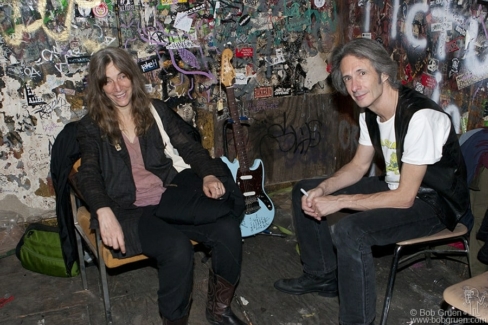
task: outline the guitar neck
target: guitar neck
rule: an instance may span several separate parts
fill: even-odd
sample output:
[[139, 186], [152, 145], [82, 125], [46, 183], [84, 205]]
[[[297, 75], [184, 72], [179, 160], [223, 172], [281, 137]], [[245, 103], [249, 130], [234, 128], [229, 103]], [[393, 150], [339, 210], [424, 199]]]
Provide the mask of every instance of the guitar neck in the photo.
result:
[[234, 91], [234, 89], [231, 85], [230, 87], [226, 87], [226, 91], [227, 95], [229, 112], [231, 117], [234, 122], [232, 126], [235, 144], [241, 172], [243, 173], [248, 172], [250, 167], [245, 146], [243, 128], [240, 122], [239, 114], [237, 108]]

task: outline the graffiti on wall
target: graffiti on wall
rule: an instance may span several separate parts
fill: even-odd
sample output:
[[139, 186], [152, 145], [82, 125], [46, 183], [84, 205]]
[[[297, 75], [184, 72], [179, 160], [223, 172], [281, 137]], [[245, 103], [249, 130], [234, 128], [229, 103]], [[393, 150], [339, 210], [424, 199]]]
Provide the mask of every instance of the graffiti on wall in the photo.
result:
[[404, 83], [427, 95], [442, 106], [452, 117], [458, 133], [466, 130], [466, 118], [472, 119], [472, 127], [483, 126], [483, 118], [488, 118], [484, 112], [488, 102], [488, 59], [487, 6], [476, 0], [461, 0], [457, 1], [445, 0], [422, 1], [394, 0], [388, 3], [376, 1], [360, 1], [361, 5], [357, 7], [354, 2], [349, 2], [349, 15], [348, 38], [363, 37], [373, 38], [385, 45], [399, 65], [401, 78]]
[[[339, 42], [356, 37], [370, 37], [382, 43], [399, 63], [402, 81], [434, 99], [450, 113], [459, 132], [465, 124], [463, 118], [467, 112], [481, 120], [488, 112], [487, 8], [473, 0], [350, 0], [346, 1], [316, 0], [86, 0], [0, 0], [0, 200], [9, 194], [14, 194], [30, 206], [51, 209], [55, 206], [49, 176], [50, 147], [65, 124], [84, 115], [83, 91], [86, 84], [86, 70], [91, 54], [103, 47], [112, 46], [122, 47], [131, 53], [147, 77], [147, 90], [152, 96], [164, 99], [190, 121], [195, 122], [195, 110], [202, 109], [217, 114], [217, 108], [224, 103], [218, 119], [226, 119], [225, 95], [219, 83], [220, 53], [228, 46], [234, 50], [233, 64], [236, 71], [235, 92], [242, 114], [252, 116], [256, 107], [246, 107], [241, 103], [273, 97], [325, 94], [331, 91], [327, 82], [329, 53]], [[314, 150], [315, 134], [305, 142], [297, 140], [282, 150], [299, 154], [304, 150]], [[322, 121], [305, 121], [306, 128]], [[286, 125], [275, 126], [286, 129]]]
[[49, 178], [50, 149], [57, 135], [65, 124], [84, 115], [83, 92], [86, 81], [86, 70], [91, 54], [101, 48], [109, 46], [123, 47], [135, 57], [148, 80], [147, 90], [155, 97], [163, 98], [189, 120], [195, 120], [194, 108], [207, 109], [224, 99], [218, 80], [219, 55], [225, 47], [232, 46], [236, 51], [236, 67], [238, 71], [239, 99], [252, 99], [261, 97], [299, 94], [324, 90], [326, 76], [326, 53], [333, 47], [337, 16], [335, 5], [331, 0], [318, 2], [317, 6], [308, 1], [293, 2], [244, 0], [240, 1], [227, 1], [105, 0], [18, 0], [10, 1], [0, 0], [0, 89], [1, 115], [0, 124], [0, 157], [2, 158], [0, 200], [9, 194], [14, 194], [31, 207], [52, 209], [54, 205], [53, 193]]

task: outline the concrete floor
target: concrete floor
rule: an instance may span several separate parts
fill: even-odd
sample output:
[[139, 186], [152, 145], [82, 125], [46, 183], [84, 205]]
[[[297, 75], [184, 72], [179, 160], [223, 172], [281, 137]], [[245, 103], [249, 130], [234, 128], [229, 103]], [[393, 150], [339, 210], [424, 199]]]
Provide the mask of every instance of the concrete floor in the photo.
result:
[[[242, 275], [233, 306], [235, 313], [252, 325], [300, 325], [315, 324], [319, 325], [338, 324], [338, 314], [339, 302], [337, 298], [326, 298], [313, 294], [298, 296], [288, 295], [273, 289], [273, 282], [282, 277], [292, 277], [300, 275], [301, 271], [295, 236], [291, 233], [284, 238], [260, 235], [246, 238], [243, 243], [244, 253]], [[104, 312], [96, 265], [87, 268], [89, 289], [83, 290], [80, 276], [73, 278], [57, 278], [34, 273], [23, 269], [16, 257], [12, 255], [0, 259], [0, 325], [49, 325], [86, 324], [101, 325], [105, 323]], [[388, 320], [388, 324], [440, 324], [442, 293], [446, 287], [467, 278], [466, 266], [460, 263], [442, 260], [433, 260], [431, 269], [422, 261], [415, 262], [398, 273]], [[135, 325], [162, 324], [157, 309], [157, 271], [151, 263], [143, 262], [124, 269], [110, 271], [109, 280], [114, 324]], [[190, 325], [207, 324], [204, 316], [208, 271], [211, 261], [202, 262], [204, 253], [196, 252], [193, 300], [190, 317]], [[377, 279], [377, 325], [380, 318], [392, 254], [392, 247], [387, 247], [375, 252], [375, 259]], [[270, 194], [276, 208], [273, 232], [280, 233], [277, 225], [293, 232], [290, 210], [290, 194], [288, 188]], [[427, 313], [433, 317], [415, 320], [411, 315]]]

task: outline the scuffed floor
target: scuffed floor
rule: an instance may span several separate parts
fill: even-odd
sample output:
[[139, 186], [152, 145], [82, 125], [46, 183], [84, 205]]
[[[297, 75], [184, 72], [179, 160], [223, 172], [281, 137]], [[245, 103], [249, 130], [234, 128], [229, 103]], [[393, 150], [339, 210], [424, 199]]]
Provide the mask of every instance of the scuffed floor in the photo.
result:
[[[270, 194], [277, 212], [271, 232], [281, 234], [279, 227], [290, 233], [284, 237], [259, 235], [243, 239], [244, 251], [242, 275], [233, 306], [235, 313], [252, 325], [338, 325], [338, 298], [326, 298], [313, 294], [298, 296], [289, 295], [276, 291], [273, 287], [274, 280], [284, 277], [300, 276], [301, 268], [291, 221], [289, 188]], [[103, 306], [95, 266], [87, 267], [89, 291], [82, 290], [81, 278], [58, 278], [41, 275], [23, 269], [15, 256], [0, 258], [0, 299], [0, 325], [47, 325], [86, 324], [101, 325], [105, 323]], [[465, 278], [465, 267], [459, 263], [434, 260], [432, 268], [428, 269], [424, 262], [415, 263], [399, 273], [396, 281], [388, 323], [395, 325], [420, 324], [421, 320], [413, 317], [428, 314], [432, 316], [427, 324], [440, 324], [442, 293], [444, 288]], [[156, 291], [157, 287], [156, 269], [149, 263], [144, 262], [125, 269], [110, 272], [109, 280], [114, 324], [129, 325], [161, 324], [157, 309]], [[205, 320], [205, 305], [208, 270], [211, 260], [203, 262], [205, 255], [201, 252], [196, 252], [193, 300], [190, 317], [190, 325], [208, 324]], [[392, 248], [375, 249], [377, 276], [377, 323], [379, 322], [391, 259]]]

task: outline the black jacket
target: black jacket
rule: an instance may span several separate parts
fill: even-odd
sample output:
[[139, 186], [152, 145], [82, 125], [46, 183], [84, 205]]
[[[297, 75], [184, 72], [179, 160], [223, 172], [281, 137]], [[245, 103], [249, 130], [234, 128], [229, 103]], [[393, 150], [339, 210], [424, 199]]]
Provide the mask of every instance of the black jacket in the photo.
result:
[[[435, 209], [436, 214], [449, 230], [453, 230], [457, 223], [468, 211], [470, 206], [469, 191], [465, 164], [456, 133], [451, 122], [451, 129], [447, 141], [443, 148], [441, 160], [431, 165], [427, 165], [427, 170], [417, 196]], [[395, 128], [397, 160], [401, 171], [404, 141], [410, 121], [414, 113], [422, 109], [433, 109], [447, 114], [433, 101], [416, 91], [406, 87], [401, 87], [399, 91], [399, 98], [395, 114]], [[376, 121], [377, 115], [366, 109], [366, 121], [370, 137], [377, 154], [383, 157], [380, 141], [379, 127]]]
[[[138, 220], [144, 210], [133, 205], [136, 198], [136, 190], [131, 168], [131, 164], [129, 154], [124, 142], [120, 143], [120, 147], [113, 146], [94, 121], [88, 115], [80, 120], [78, 128], [78, 139], [81, 151], [81, 165], [75, 177], [76, 184], [89, 208], [92, 215], [92, 227], [97, 227], [96, 218], [96, 211], [103, 207], [111, 207], [122, 227], [126, 243], [127, 257], [141, 253], [141, 249], [138, 234]], [[201, 177], [212, 175], [219, 177], [232, 177], [228, 168], [220, 159], [213, 159], [208, 152], [195, 138], [195, 129], [187, 123], [175, 112], [159, 100], [154, 100], [153, 104], [161, 117], [165, 130], [168, 135], [173, 146], [188, 165]], [[177, 173], [172, 164], [171, 159], [165, 156], [163, 143], [158, 126], [154, 123], [145, 134], [139, 138], [142, 154], [146, 169], [156, 175], [163, 181], [163, 185], [169, 184]]]
[[65, 261], [68, 274], [71, 274], [71, 269], [73, 265], [78, 259], [78, 255], [76, 245], [76, 240], [70, 200], [70, 190], [68, 182], [68, 177], [74, 163], [80, 156], [79, 147], [76, 138], [77, 122], [72, 122], [65, 125], [62, 131], [58, 134], [52, 147], [50, 169], [51, 176], [56, 196], [56, 213], [62, 247], [63, 256]]

